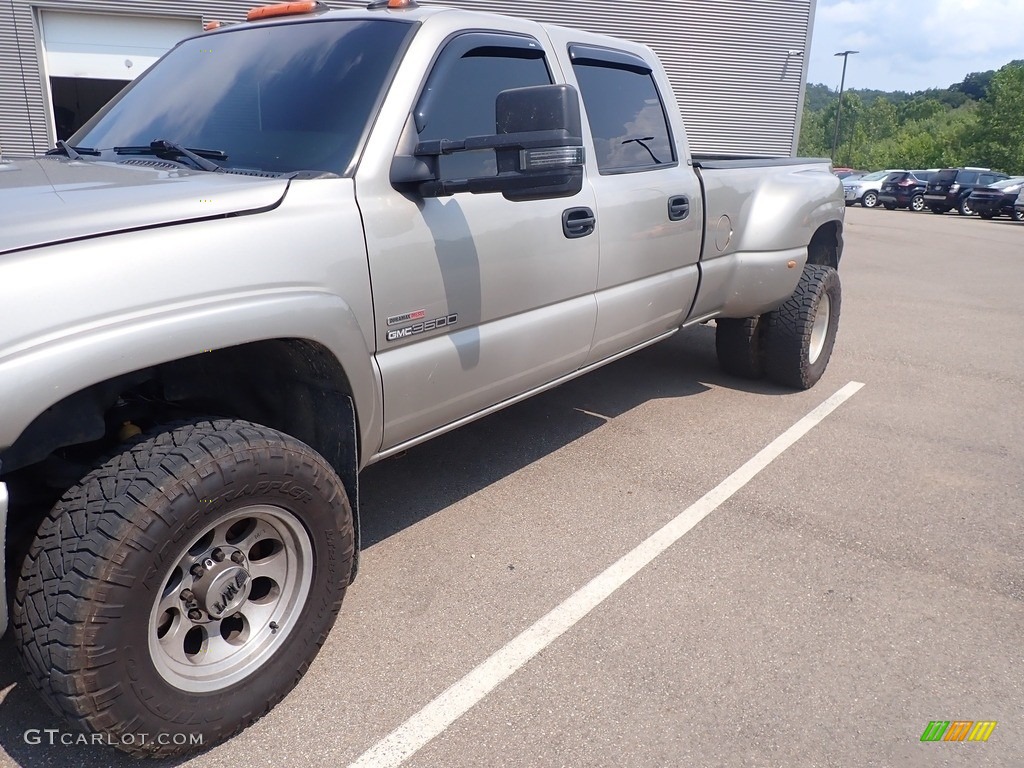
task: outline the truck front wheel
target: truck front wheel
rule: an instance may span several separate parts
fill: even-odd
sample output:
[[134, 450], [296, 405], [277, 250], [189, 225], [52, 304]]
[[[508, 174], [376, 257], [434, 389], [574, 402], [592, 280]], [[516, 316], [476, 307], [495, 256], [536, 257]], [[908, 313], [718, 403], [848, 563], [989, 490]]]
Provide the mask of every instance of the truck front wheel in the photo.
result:
[[837, 271], [827, 266], [809, 264], [805, 266], [797, 287], [793, 294], [782, 306], [766, 315], [765, 340], [765, 369], [768, 376], [777, 383], [807, 390], [820, 379], [826, 369], [835, 343], [841, 307], [841, 285]]
[[208, 747], [235, 734], [269, 711], [301, 678], [333, 625], [350, 577], [354, 552], [353, 517], [343, 484], [326, 461], [305, 444], [273, 430], [240, 420], [195, 420], [142, 439], [85, 477], [64, 495], [41, 526], [24, 564], [16, 592], [13, 626], [30, 679], [51, 707], [87, 732], [105, 734], [103, 742], [140, 756], [173, 756]]
[[741, 378], [756, 379], [762, 377], [764, 373], [762, 341], [764, 326], [760, 317], [751, 318], [716, 318], [716, 352], [720, 367], [727, 373]]

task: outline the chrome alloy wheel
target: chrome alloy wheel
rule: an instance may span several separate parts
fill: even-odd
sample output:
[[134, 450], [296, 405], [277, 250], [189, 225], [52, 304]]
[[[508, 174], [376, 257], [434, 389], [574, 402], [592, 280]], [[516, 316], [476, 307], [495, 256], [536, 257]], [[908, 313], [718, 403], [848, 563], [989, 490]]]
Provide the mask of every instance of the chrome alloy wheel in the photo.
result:
[[831, 301], [827, 293], [823, 293], [819, 302], [811, 331], [808, 355], [808, 362], [812, 365], [817, 361], [821, 354], [827, 337], [831, 314]]
[[163, 579], [164, 586], [151, 611], [148, 627], [148, 643], [151, 660], [159, 674], [172, 686], [190, 692], [210, 692], [228, 687], [251, 675], [265, 663], [283, 643], [297, 621], [309, 593], [313, 574], [312, 543], [302, 523], [286, 509], [263, 504], [241, 508], [211, 525], [182, 552]]

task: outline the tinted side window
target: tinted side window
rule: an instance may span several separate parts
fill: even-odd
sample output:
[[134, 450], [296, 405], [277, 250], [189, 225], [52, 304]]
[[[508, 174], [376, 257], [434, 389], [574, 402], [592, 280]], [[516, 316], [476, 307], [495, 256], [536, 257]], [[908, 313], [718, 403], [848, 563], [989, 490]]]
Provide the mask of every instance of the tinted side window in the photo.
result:
[[[501, 91], [514, 88], [551, 84], [552, 80], [542, 51], [529, 51], [512, 48], [506, 49], [489, 46], [473, 49], [459, 56], [455, 62], [444, 61], [444, 53], [428, 83], [429, 109], [425, 116], [425, 124], [419, 134], [419, 141], [445, 139], [460, 140], [471, 136], [492, 135], [496, 132], [496, 98]], [[458, 153], [440, 158], [441, 179], [446, 180], [491, 176], [497, 175], [496, 157], [493, 149]]]
[[979, 176], [978, 172], [968, 171], [964, 171], [959, 174], [957, 180], [961, 185], [977, 183]]
[[994, 183], [1002, 178], [1001, 176], [992, 174], [985, 174], [981, 176], [979, 183], [986, 186], [990, 185]]
[[596, 158], [600, 171], [645, 170], [674, 162], [675, 158], [665, 111], [652, 75], [604, 63], [576, 62], [574, 68], [595, 144]]

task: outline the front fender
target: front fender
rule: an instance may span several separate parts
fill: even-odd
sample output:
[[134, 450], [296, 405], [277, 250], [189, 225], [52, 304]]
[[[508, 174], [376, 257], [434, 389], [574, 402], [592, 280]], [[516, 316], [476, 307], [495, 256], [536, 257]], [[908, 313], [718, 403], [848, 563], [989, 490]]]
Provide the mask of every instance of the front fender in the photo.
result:
[[4, 323], [0, 331], [0, 448], [12, 445], [26, 426], [49, 407], [77, 391], [111, 378], [207, 351], [270, 339], [303, 339], [321, 344], [339, 360], [349, 379], [359, 418], [363, 450], [370, 456], [381, 444], [381, 402], [379, 382], [373, 363], [372, 308], [364, 239], [350, 179], [323, 179], [293, 183], [284, 203], [274, 211], [248, 216], [205, 221], [94, 238], [8, 255], [0, 261], [0, 304], [4, 309]]

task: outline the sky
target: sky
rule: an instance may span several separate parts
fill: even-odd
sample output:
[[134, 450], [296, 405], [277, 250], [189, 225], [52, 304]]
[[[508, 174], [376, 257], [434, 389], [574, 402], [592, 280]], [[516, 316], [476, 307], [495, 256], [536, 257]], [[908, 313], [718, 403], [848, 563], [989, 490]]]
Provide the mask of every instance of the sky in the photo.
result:
[[1015, 59], [1024, 59], [1024, 0], [817, 0], [808, 81], [839, 89], [843, 59], [832, 54], [845, 50], [859, 50], [859, 54], [849, 56], [845, 87], [910, 92], [934, 87], [943, 88], [962, 81], [968, 73], [997, 69]]

